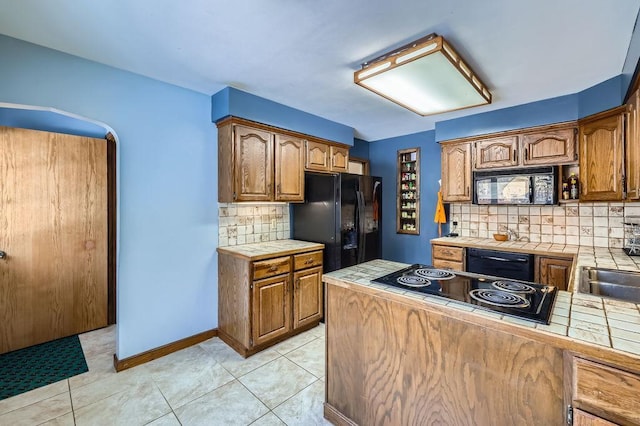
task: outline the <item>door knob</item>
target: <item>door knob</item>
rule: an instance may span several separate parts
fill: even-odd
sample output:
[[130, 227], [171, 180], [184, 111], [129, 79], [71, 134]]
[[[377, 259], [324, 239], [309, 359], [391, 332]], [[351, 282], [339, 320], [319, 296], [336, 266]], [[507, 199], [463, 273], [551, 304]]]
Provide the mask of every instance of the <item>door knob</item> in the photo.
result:
[[6, 252], [0, 250], [0, 259], [5, 259], [7, 256]]

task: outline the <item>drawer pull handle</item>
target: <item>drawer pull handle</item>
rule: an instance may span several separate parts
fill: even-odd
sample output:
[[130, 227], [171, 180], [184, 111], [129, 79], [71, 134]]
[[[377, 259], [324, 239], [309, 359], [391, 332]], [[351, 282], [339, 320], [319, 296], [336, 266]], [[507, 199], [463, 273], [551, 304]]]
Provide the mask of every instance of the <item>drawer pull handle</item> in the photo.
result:
[[314, 263], [312, 262], [315, 261], [311, 258], [308, 259], [303, 263], [308, 264]]
[[278, 270], [277, 266], [271, 266], [268, 271], [270, 272], [274, 272]]

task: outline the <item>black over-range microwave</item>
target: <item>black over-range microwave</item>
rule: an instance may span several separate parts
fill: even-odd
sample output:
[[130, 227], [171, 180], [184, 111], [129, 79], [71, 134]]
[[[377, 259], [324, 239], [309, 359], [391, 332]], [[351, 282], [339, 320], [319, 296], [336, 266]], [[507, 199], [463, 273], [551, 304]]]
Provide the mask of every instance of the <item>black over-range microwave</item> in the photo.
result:
[[490, 171], [478, 171], [473, 173], [474, 197], [473, 203], [482, 205], [487, 204], [522, 205], [552, 205], [558, 203], [558, 167], [554, 166], [544, 167]]

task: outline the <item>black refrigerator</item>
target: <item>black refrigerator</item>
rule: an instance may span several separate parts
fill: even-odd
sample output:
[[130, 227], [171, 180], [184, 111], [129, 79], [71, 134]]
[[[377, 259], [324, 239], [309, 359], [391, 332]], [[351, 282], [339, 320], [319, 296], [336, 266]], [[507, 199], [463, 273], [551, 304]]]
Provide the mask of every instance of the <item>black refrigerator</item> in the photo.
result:
[[366, 176], [345, 173], [337, 174], [305, 173], [305, 202], [301, 204], [292, 204], [292, 234], [294, 239], [316, 242], [325, 244], [324, 257], [324, 273], [329, 272], [381, 257], [381, 236], [382, 182], [380, 177]]

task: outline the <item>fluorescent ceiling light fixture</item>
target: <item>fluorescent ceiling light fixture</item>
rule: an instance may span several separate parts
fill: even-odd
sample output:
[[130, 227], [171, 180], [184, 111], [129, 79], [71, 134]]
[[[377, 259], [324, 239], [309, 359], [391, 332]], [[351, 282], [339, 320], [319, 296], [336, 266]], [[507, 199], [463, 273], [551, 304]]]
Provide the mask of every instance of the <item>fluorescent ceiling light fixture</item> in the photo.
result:
[[447, 42], [440, 36], [432, 34], [361, 65], [362, 69], [354, 73], [354, 82], [414, 112], [423, 116], [472, 107], [491, 103], [492, 97], [485, 85]]

